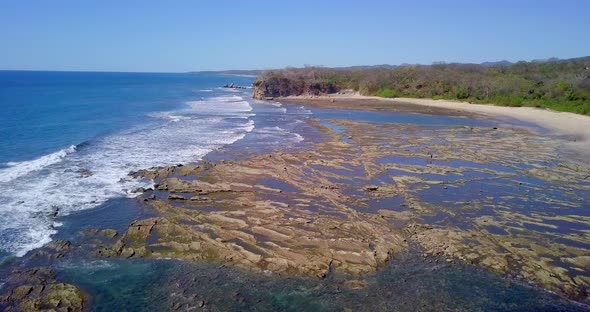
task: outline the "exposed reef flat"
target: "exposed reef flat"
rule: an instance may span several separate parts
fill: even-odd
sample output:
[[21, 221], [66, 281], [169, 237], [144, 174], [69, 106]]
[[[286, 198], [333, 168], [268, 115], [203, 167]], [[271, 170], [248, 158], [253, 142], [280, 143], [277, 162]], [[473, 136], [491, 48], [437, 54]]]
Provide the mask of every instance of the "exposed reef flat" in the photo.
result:
[[[391, 259], [410, 250], [419, 250], [424, 261], [438, 261], [442, 256], [446, 261], [471, 263], [508, 277], [523, 280], [581, 302], [587, 302], [590, 277], [588, 254], [590, 247], [590, 167], [558, 158], [560, 141], [540, 137], [524, 129], [370, 123], [345, 120], [309, 120], [311, 124], [323, 132], [324, 138], [295, 151], [254, 155], [238, 161], [201, 162], [197, 164], [141, 171], [134, 174], [156, 180], [155, 190], [146, 190], [143, 200], [157, 212], [156, 217], [136, 221], [110, 243], [99, 244], [93, 251], [99, 257], [125, 257], [169, 258], [228, 264], [253, 271], [279, 274], [326, 277], [336, 271], [360, 277], [381, 268]], [[360, 281], [355, 287], [363, 287]]]
[[563, 146], [569, 158], [589, 165], [590, 153], [590, 117], [572, 113], [550, 111], [552, 110], [529, 107], [512, 107], [489, 105], [480, 105], [448, 100], [442, 100], [407, 98], [385, 98], [370, 96], [363, 96], [356, 93], [342, 92], [343, 93], [318, 96], [292, 96], [274, 99], [278, 101], [300, 103], [325, 108], [411, 112], [430, 114], [472, 116], [504, 117], [522, 121], [548, 129], [555, 136], [560, 137]]

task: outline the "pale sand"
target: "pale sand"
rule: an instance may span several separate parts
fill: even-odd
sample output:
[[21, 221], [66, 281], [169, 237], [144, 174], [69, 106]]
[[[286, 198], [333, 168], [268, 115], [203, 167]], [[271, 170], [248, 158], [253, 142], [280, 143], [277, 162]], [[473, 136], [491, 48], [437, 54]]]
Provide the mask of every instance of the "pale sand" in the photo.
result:
[[[348, 93], [323, 96], [303, 96], [283, 98], [280, 100], [295, 100], [300, 103], [309, 100], [310, 104], [335, 108], [339, 107], [338, 102], [344, 100], [348, 102], [368, 100], [376, 104], [380, 103], [381, 110], [384, 103], [391, 103], [391, 109], [395, 110], [396, 104], [403, 105], [411, 104], [420, 106], [466, 112], [494, 117], [509, 117], [539, 126], [550, 131], [551, 135], [559, 138], [562, 142], [568, 157], [586, 163], [590, 163], [590, 116], [579, 115], [574, 113], [560, 112], [544, 109], [528, 107], [512, 107], [477, 104], [445, 100], [402, 98], [389, 99]], [[321, 105], [325, 98], [327, 105]], [[352, 108], [348, 104], [346, 108]]]

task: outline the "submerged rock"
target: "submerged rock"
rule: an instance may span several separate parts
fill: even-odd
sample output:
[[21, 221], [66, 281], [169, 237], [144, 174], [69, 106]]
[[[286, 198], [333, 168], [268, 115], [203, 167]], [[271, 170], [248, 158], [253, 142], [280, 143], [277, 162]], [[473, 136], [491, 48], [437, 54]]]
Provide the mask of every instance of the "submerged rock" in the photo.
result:
[[80, 177], [84, 178], [89, 177], [93, 175], [93, 172], [90, 170], [85, 168], [81, 168], [77, 170], [76, 173], [80, 174]]
[[40, 258], [39, 257], [48, 259], [52, 259], [63, 258], [66, 254], [72, 250], [72, 246], [70, 241], [64, 240], [54, 240], [45, 245], [32, 253], [32, 257]]
[[88, 235], [96, 235], [103, 236], [109, 238], [113, 238], [117, 236], [118, 234], [118, 232], [116, 230], [112, 229], [101, 229], [103, 230], [95, 229], [88, 229], [83, 232], [83, 234]]

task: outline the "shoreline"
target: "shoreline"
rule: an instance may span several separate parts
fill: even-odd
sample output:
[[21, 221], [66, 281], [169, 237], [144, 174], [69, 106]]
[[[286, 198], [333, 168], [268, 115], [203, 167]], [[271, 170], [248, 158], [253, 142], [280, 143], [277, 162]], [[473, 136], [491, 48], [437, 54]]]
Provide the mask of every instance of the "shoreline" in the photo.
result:
[[[360, 276], [379, 271], [395, 256], [411, 249], [408, 241], [422, 248], [424, 261], [437, 261], [439, 256], [446, 258], [445, 262], [474, 264], [506, 278], [529, 282], [542, 289], [554, 292], [585, 305], [586, 298], [575, 285], [587, 283], [578, 276], [574, 284], [568, 281], [569, 271], [546, 262], [542, 255], [523, 250], [521, 246], [538, 245], [547, 250], [556, 250], [557, 246], [546, 246], [542, 242], [510, 235], [502, 229], [532, 232], [527, 224], [541, 224], [558, 220], [567, 221], [570, 216], [544, 216], [541, 210], [534, 216], [528, 216], [529, 192], [558, 187], [549, 183], [580, 181], [580, 170], [561, 166], [530, 169], [532, 165], [549, 162], [557, 145], [536, 137], [525, 129], [506, 127], [495, 129], [489, 127], [433, 129], [427, 130], [418, 125], [381, 124], [339, 120], [331, 121], [344, 130], [336, 131], [313, 119], [312, 123], [327, 137], [293, 154], [279, 151], [252, 155], [241, 160], [170, 167], [155, 171], [146, 170], [138, 174], [158, 181], [154, 191], [145, 194], [147, 201], [161, 217], [135, 221], [112, 247], [102, 249], [101, 255], [108, 257], [174, 258], [189, 261], [211, 261], [234, 266], [249, 271], [325, 278], [335, 271]], [[490, 174], [496, 177], [494, 186], [505, 197], [492, 193], [468, 206], [462, 201], [452, 208], [436, 205], [420, 198], [422, 191], [446, 192], [447, 188], [462, 189], [467, 181], [476, 184]], [[435, 220], [427, 221], [431, 215], [452, 215], [462, 209], [483, 211], [466, 219], [475, 229], [458, 227], [455, 223], [444, 225]], [[568, 246], [568, 252], [554, 252], [544, 257], [565, 259], [576, 267], [584, 264], [576, 247]], [[435, 165], [422, 166], [421, 157], [436, 150]], [[538, 178], [533, 184], [520, 179], [510, 167]], [[490, 205], [499, 206], [499, 213], [490, 215], [483, 209]], [[420, 136], [402, 138], [395, 133], [416, 133], [426, 131]], [[554, 199], [534, 198], [535, 204], [546, 205]], [[561, 197], [566, 205], [576, 205], [578, 199]], [[399, 172], [388, 181], [380, 179], [390, 171]], [[152, 229], [159, 234], [157, 242], [149, 240]], [[507, 212], [501, 208], [510, 201], [516, 205]], [[523, 193], [511, 193], [515, 181]], [[405, 150], [410, 145], [422, 146], [420, 151]], [[484, 183], [471, 188], [481, 188], [478, 198], [488, 185]], [[453, 173], [444, 180], [435, 177], [448, 172]], [[353, 145], [358, 157], [348, 158]], [[482, 168], [481, 163], [502, 164], [493, 166]], [[149, 232], [137, 232], [135, 228], [147, 228]], [[436, 141], [442, 137], [452, 145]], [[508, 257], [500, 248], [511, 250]], [[298, 242], [297, 237], [305, 237], [305, 243]], [[465, 137], [478, 137], [464, 143]], [[406, 163], [408, 157], [419, 161]], [[189, 244], [183, 237], [191, 237]], [[465, 182], [463, 176], [472, 176]], [[180, 238], [174, 233], [184, 233]]]
[[[211, 152], [198, 162], [136, 171], [134, 175], [154, 180], [154, 189], [146, 189], [136, 200], [139, 209], [150, 213], [135, 214], [119, 228], [112, 223], [106, 223], [64, 236], [26, 256], [24, 261], [49, 260], [49, 268], [57, 272], [58, 281], [89, 292], [91, 298], [100, 291], [81, 282], [85, 275], [69, 271], [70, 279], [58, 280], [65, 272], [59, 264], [82, 256], [83, 260], [111, 262], [122, 261], [133, 268], [135, 259], [155, 265], [166, 259], [177, 260], [175, 266], [185, 268], [205, 266], [204, 275], [240, 274], [250, 282], [274, 280], [279, 284], [297, 280], [344, 289], [346, 294], [361, 294], [394, 289], [420, 288], [444, 278], [445, 274], [479, 282], [488, 295], [482, 297], [465, 292], [456, 298], [487, 298], [498, 303], [510, 299], [499, 295], [508, 291], [520, 291], [541, 303], [538, 308], [563, 305], [569, 308], [587, 308], [588, 299], [582, 287], [590, 281], [546, 259], [563, 259], [574, 269], [583, 267], [585, 259], [579, 247], [542, 241], [530, 236], [514, 236], [509, 229], [534, 233], [528, 224], [539, 225], [548, 222], [571, 222], [572, 216], [545, 215], [542, 209], [532, 216], [522, 203], [530, 202], [543, 208], [554, 199], [530, 196], [529, 192], [563, 192], [555, 183], [580, 181], [580, 172], [564, 167], [541, 166], [531, 170], [529, 165], [546, 164], [555, 153], [555, 138], [542, 139], [528, 130], [505, 126], [492, 129], [492, 124], [469, 127], [425, 127], [421, 124], [398, 124], [366, 117], [362, 121], [330, 117], [321, 109], [318, 114], [307, 120], [304, 136], [317, 138], [289, 151], [280, 144], [271, 149], [243, 150], [247, 141]], [[190, 297], [171, 296], [163, 301], [164, 306], [195, 305], [217, 307], [227, 304], [215, 290], [195, 289], [193, 276], [176, 276], [160, 281], [167, 292], [190, 293]], [[390, 101], [371, 100], [372, 111], [402, 109], [408, 112], [427, 112], [444, 118], [485, 116], [477, 113], [403, 103], [392, 108]], [[311, 99], [336, 109], [360, 103], [355, 96], [351, 100], [327, 98]], [[432, 303], [446, 300], [434, 294], [432, 299], [421, 294], [408, 293], [416, 305], [427, 299]], [[554, 198], [565, 207], [578, 205], [579, 198], [559, 197]], [[428, 201], [438, 195], [452, 199], [453, 205]], [[575, 228], [566, 228], [567, 232], [556, 234], [547, 233], [548, 238], [567, 238]], [[355, 299], [342, 306], [356, 307], [367, 305], [365, 299]], [[415, 266], [432, 273], [414, 278]], [[24, 281], [12, 276], [8, 287], [22, 285]], [[532, 182], [518, 178], [525, 172], [538, 179]], [[395, 302], [384, 298], [383, 303], [395, 310]], [[489, 205], [497, 206], [497, 213], [491, 214], [486, 210]], [[461, 203], [452, 197], [454, 193], [464, 193]], [[375, 277], [397, 281], [379, 284]], [[479, 189], [475, 200], [468, 191]], [[519, 300], [515, 304], [525, 307], [528, 301]], [[121, 274], [115, 268], [103, 274]], [[493, 185], [482, 181], [495, 176]], [[453, 214], [466, 214], [454, 222]], [[519, 193], [513, 193], [514, 183], [519, 185]], [[407, 277], [395, 278], [409, 269]], [[488, 192], [491, 185], [500, 193]], [[321, 124], [328, 118], [330, 125]]]
[[531, 107], [511, 107], [488, 104], [473, 104], [464, 102], [445, 100], [403, 98], [383, 98], [372, 96], [365, 96], [357, 94], [332, 94], [319, 96], [294, 96], [275, 98], [274, 100], [281, 102], [289, 102], [305, 104], [321, 108], [395, 111], [447, 115], [457, 115], [469, 117], [481, 117], [508, 118], [536, 125], [549, 131], [551, 135], [559, 138], [566, 150], [567, 156], [576, 162], [589, 163], [590, 153], [590, 116]]

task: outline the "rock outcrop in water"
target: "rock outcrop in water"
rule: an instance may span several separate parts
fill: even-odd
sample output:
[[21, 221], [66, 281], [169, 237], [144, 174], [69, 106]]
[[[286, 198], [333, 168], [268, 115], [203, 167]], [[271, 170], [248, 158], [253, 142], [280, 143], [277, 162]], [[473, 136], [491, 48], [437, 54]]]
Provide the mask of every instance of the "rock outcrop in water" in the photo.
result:
[[244, 87], [240, 86], [233, 83], [229, 83], [231, 84], [226, 84], [222, 87], [224, 88], [235, 89], [247, 89]]

